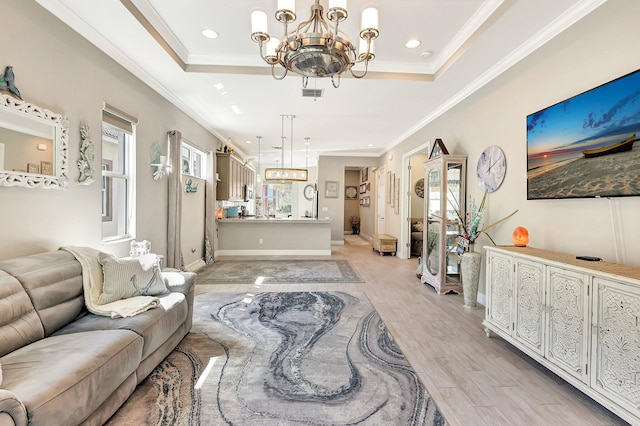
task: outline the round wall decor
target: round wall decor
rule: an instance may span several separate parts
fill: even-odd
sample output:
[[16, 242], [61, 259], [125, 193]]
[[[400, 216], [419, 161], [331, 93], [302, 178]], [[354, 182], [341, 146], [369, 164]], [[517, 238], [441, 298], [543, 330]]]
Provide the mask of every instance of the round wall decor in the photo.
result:
[[506, 171], [506, 158], [504, 153], [499, 147], [494, 145], [486, 148], [481, 154], [477, 164], [477, 176], [481, 190], [491, 193], [498, 189], [502, 183], [504, 179]]
[[414, 189], [417, 196], [421, 198], [424, 198], [424, 178], [422, 178], [418, 180], [415, 185], [415, 189]]

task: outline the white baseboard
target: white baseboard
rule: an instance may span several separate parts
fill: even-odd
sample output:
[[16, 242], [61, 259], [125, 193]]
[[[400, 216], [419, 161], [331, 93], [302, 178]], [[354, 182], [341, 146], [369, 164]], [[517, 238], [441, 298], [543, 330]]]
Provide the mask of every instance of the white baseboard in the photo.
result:
[[483, 293], [478, 293], [478, 297], [477, 299], [478, 303], [482, 305], [482, 306], [486, 306], [486, 295]]
[[332, 246], [337, 245], [344, 245], [344, 240], [332, 240], [331, 243]]
[[249, 250], [217, 250], [214, 255], [215, 257], [222, 256], [331, 256], [331, 250], [276, 250], [278, 249], [270, 250], [257, 250], [251, 249]]

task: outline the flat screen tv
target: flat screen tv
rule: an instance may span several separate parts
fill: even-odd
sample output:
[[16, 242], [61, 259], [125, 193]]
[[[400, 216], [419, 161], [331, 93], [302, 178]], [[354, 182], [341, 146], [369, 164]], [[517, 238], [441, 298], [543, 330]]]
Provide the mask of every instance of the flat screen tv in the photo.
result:
[[640, 107], [640, 69], [527, 116], [527, 199], [547, 199], [634, 196], [640, 195]]

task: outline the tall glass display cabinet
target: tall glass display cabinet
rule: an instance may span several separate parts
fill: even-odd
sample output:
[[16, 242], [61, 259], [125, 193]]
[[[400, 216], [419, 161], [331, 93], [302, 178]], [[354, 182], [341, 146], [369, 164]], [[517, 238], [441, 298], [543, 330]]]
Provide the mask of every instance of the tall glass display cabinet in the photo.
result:
[[443, 154], [424, 163], [425, 171], [425, 184], [424, 201], [425, 222], [423, 241], [423, 266], [421, 282], [433, 286], [439, 295], [451, 292], [462, 293], [461, 271], [456, 248], [457, 237], [464, 233], [461, 218], [465, 218], [466, 210], [465, 188], [466, 176], [466, 156]]

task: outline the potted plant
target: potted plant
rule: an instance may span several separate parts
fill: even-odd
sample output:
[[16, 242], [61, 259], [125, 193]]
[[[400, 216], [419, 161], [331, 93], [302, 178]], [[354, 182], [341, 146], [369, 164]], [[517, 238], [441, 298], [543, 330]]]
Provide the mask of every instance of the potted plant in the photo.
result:
[[359, 234], [359, 228], [360, 218], [357, 216], [351, 216], [349, 220], [352, 228], [352, 235], [356, 235]]
[[462, 244], [464, 248], [461, 258], [461, 271], [464, 300], [464, 307], [473, 308], [477, 307], [477, 295], [478, 291], [481, 259], [481, 254], [474, 251], [474, 245], [477, 239], [481, 234], [485, 234], [495, 246], [495, 241], [487, 232], [487, 230], [501, 223], [515, 214], [517, 210], [490, 225], [484, 226], [482, 225], [487, 194], [486, 190], [479, 206], [476, 205], [474, 200], [470, 199], [466, 215], [463, 219], [458, 205], [455, 210], [463, 230], [462, 239]]

